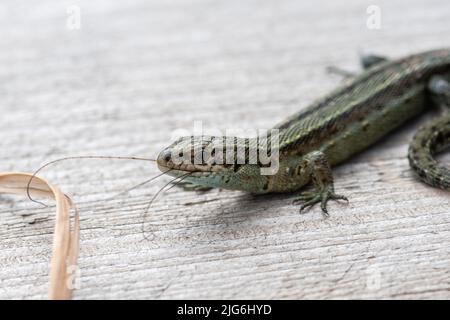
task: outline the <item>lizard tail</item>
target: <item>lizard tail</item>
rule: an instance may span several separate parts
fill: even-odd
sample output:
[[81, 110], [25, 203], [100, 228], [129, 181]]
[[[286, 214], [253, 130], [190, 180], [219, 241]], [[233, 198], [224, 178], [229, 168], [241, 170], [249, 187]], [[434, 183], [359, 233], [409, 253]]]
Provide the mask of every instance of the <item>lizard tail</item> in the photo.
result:
[[437, 162], [434, 157], [437, 153], [441, 152], [450, 146], [450, 113], [448, 113], [431, 121], [420, 128], [415, 135], [410, 145], [408, 154], [409, 162], [414, 171], [417, 173], [421, 180], [430, 185], [436, 187], [450, 191], [450, 169]]

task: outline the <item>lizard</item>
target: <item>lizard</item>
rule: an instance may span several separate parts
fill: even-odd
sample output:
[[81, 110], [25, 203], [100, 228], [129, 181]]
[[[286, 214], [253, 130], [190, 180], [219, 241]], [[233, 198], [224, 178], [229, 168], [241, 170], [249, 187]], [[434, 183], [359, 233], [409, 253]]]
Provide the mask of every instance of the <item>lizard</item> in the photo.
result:
[[[156, 160], [159, 169], [176, 178], [189, 189], [200, 190], [219, 188], [244, 191], [256, 194], [287, 192], [296, 192], [312, 181], [314, 191], [302, 192], [294, 198], [294, 203], [301, 202], [300, 212], [319, 203], [324, 216], [328, 218], [327, 204], [329, 200], [349, 200], [345, 196], [335, 193], [332, 168], [372, 145], [409, 120], [423, 113], [433, 105], [441, 106], [442, 114], [420, 128], [413, 138], [408, 153], [410, 166], [424, 183], [450, 191], [450, 170], [435, 160], [434, 155], [450, 146], [450, 70], [450, 48], [428, 51], [393, 60], [378, 55], [368, 55], [362, 58], [363, 72], [343, 84], [327, 95], [302, 109], [274, 127], [278, 132], [279, 141], [275, 150], [278, 155], [278, 171], [271, 175], [261, 175], [261, 169], [267, 165], [259, 161], [250, 163], [248, 155], [268, 145], [266, 139], [213, 136], [183, 136], [161, 151]], [[244, 161], [238, 162], [236, 154], [237, 149], [244, 150]], [[218, 161], [229, 156], [227, 149], [232, 151], [234, 159], [225, 163]], [[223, 148], [224, 141], [231, 141], [231, 149]]]

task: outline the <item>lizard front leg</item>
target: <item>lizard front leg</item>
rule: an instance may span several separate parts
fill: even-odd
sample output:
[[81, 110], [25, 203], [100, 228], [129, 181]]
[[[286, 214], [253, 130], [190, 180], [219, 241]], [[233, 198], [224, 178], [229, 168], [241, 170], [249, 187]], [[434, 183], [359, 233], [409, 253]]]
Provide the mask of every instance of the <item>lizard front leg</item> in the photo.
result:
[[300, 194], [294, 201], [294, 203], [303, 202], [300, 208], [300, 213], [306, 208], [311, 207], [317, 203], [321, 203], [322, 212], [325, 217], [329, 216], [326, 206], [329, 200], [344, 200], [348, 202], [348, 200], [345, 196], [336, 194], [334, 191], [334, 183], [331, 168], [324, 153], [320, 151], [313, 151], [303, 157], [296, 171], [297, 175], [305, 176], [306, 175], [310, 177], [315, 189], [313, 192], [305, 192]]

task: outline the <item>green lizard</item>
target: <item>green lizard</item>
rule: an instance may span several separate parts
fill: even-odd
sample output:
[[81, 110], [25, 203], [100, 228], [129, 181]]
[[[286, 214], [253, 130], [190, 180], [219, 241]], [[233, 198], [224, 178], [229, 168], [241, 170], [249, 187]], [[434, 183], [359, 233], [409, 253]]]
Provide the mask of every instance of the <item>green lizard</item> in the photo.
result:
[[[288, 118], [276, 127], [279, 131], [279, 142], [276, 148], [278, 155], [278, 171], [272, 175], [261, 175], [261, 168], [268, 166], [259, 161], [253, 163], [234, 160], [222, 164], [217, 158], [223, 159], [229, 156], [223, 142], [232, 140], [231, 151], [245, 150], [245, 160], [249, 160], [249, 154], [267, 146], [268, 139], [240, 139], [233, 137], [183, 137], [162, 151], [156, 160], [160, 170], [176, 177], [191, 189], [220, 188], [246, 191], [253, 193], [286, 192], [296, 191], [311, 181], [315, 188], [313, 192], [302, 193], [294, 200], [303, 202], [300, 211], [320, 202], [323, 215], [328, 216], [326, 205], [329, 200], [348, 199], [335, 193], [331, 168], [373, 144], [392, 130], [425, 111], [433, 104], [444, 108], [443, 114], [421, 128], [415, 136], [410, 146], [408, 155], [411, 166], [423, 181], [435, 187], [450, 190], [450, 170], [436, 162], [433, 156], [450, 145], [450, 115], [447, 111], [450, 106], [450, 48], [421, 53], [393, 61], [377, 56], [367, 56], [362, 61], [364, 72], [328, 95]], [[194, 161], [196, 154], [200, 154], [200, 161]], [[206, 153], [206, 149], [215, 151]]]

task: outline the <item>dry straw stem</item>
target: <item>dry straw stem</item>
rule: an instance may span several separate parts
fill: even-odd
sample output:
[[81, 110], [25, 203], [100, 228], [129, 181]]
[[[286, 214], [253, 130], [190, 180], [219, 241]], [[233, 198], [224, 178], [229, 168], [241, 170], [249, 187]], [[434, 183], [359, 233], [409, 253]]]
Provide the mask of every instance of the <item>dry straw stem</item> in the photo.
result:
[[[73, 275], [68, 272], [68, 266], [77, 266], [77, 260], [79, 249], [79, 215], [70, 198], [65, 195], [58, 189], [39, 177], [34, 177], [30, 187], [30, 195], [34, 197], [40, 197], [53, 198], [56, 202], [56, 217], [54, 233], [52, 254], [49, 277], [49, 290], [48, 295], [49, 299], [70, 299], [72, 294], [72, 287], [71, 283]], [[33, 175], [28, 173], [0, 172], [0, 193], [16, 194], [27, 196], [27, 185]], [[70, 219], [70, 208], [74, 208], [75, 212], [73, 229], [71, 232]]]

